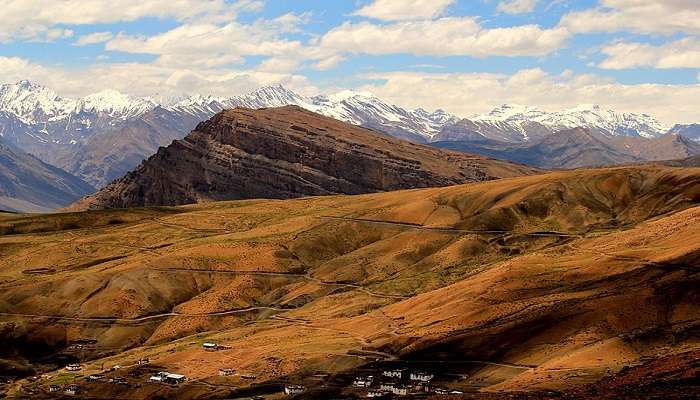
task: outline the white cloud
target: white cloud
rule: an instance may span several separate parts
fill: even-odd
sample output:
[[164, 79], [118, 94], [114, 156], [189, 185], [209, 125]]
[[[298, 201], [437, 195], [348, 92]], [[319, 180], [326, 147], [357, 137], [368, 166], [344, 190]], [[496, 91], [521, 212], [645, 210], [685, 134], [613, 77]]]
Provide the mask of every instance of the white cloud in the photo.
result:
[[609, 69], [626, 69], [640, 67], [648, 67], [661, 69], [680, 68], [700, 68], [700, 41], [695, 38], [686, 38], [679, 40], [657, 46], [641, 43], [618, 42], [604, 47], [601, 52], [608, 56], [604, 61], [600, 63], [599, 67]]
[[206, 66], [210, 67], [242, 63], [245, 56], [273, 56], [291, 59], [303, 51], [303, 45], [300, 41], [282, 39], [279, 35], [278, 26], [272, 21], [260, 21], [248, 25], [232, 22], [222, 25], [203, 22], [199, 23], [184, 24], [167, 32], [149, 37], [132, 36], [120, 34], [106, 44], [106, 50], [159, 55], [158, 64], [184, 66]]
[[337, 65], [345, 60], [345, 57], [338, 55], [334, 55], [321, 60], [314, 65], [314, 69], [322, 71], [329, 70], [336, 67]]
[[626, 85], [604, 77], [593, 75], [574, 75], [569, 70], [559, 75], [551, 75], [539, 69], [521, 70], [513, 75], [482, 73], [451, 73], [397, 72], [367, 74], [361, 77], [374, 82], [357, 89], [369, 91], [387, 100], [406, 107], [442, 108], [457, 115], [466, 116], [490, 111], [494, 106], [505, 103], [527, 104], [549, 110], [558, 110], [589, 102], [622, 111], [654, 114], [667, 124], [700, 121], [700, 109], [696, 106], [700, 93], [700, 84], [677, 85], [645, 84]]
[[81, 46], [106, 42], [110, 40], [114, 37], [113, 33], [109, 32], [97, 32], [81, 36], [74, 44], [77, 46]]
[[239, 0], [233, 3], [222, 0], [109, 0], [55, 0], [48, 3], [44, 0], [4, 0], [2, 6], [2, 24], [0, 24], [0, 43], [15, 40], [48, 40], [64, 37], [66, 32], [57, 36], [56, 31], [58, 25], [77, 25], [109, 23], [124, 21], [134, 21], [144, 17], [171, 18], [183, 21], [205, 16], [210, 19], [232, 19], [238, 13], [244, 10], [260, 10], [263, 2], [259, 0]]
[[455, 0], [374, 0], [371, 4], [364, 6], [352, 14], [356, 16], [361, 16], [388, 21], [410, 20], [431, 19], [444, 15], [447, 8], [455, 2]]
[[281, 84], [303, 93], [315, 94], [319, 91], [307, 81], [306, 77], [290, 73], [223, 68], [182, 68], [140, 63], [97, 64], [78, 69], [42, 66], [17, 57], [0, 57], [0, 82], [14, 82], [24, 79], [35, 81], [44, 85], [67, 97], [79, 97], [105, 89], [113, 89], [136, 96], [169, 96], [187, 93], [198, 93], [229, 96], [248, 92], [264, 85]]
[[371, 54], [393, 54], [402, 53], [418, 55], [443, 56], [473, 56], [477, 57], [498, 56], [539, 56], [549, 54], [564, 46], [570, 34], [563, 28], [544, 29], [536, 25], [528, 25], [490, 29], [482, 28], [476, 18], [458, 17], [424, 21], [410, 21], [379, 25], [367, 22], [355, 23], [347, 22], [332, 30], [322, 37], [320, 43], [323, 48], [344, 52]]
[[264, 61], [256, 68], [258, 71], [271, 72], [281, 72], [281, 73], [294, 71], [298, 68], [300, 63], [299, 60], [287, 58], [283, 58], [271, 57]]
[[613, 32], [630, 31], [645, 34], [671, 34], [681, 32], [693, 34], [700, 34], [700, 8], [697, 0], [601, 0], [598, 7], [591, 9], [569, 13], [563, 17], [560, 24], [575, 33], [600, 32]]
[[504, 0], [499, 2], [497, 6], [497, 11], [502, 12], [508, 14], [520, 14], [529, 13], [533, 11], [538, 4], [539, 0]]

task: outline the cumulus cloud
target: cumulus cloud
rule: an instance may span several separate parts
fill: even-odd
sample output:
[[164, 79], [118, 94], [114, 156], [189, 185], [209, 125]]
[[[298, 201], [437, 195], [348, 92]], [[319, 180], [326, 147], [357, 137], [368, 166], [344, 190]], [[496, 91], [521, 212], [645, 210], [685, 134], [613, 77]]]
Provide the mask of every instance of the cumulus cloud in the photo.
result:
[[[302, 54], [304, 45], [299, 41], [285, 39], [279, 36], [280, 31], [274, 21], [258, 21], [252, 24], [244, 24], [233, 22], [221, 25], [207, 22], [184, 24], [164, 33], [148, 37], [121, 34], [106, 43], [106, 50], [133, 53], [139, 53], [159, 55], [158, 63], [170, 65], [191, 66], [217, 66], [244, 62], [245, 56], [272, 56], [290, 59]], [[289, 29], [288, 20], [285, 20], [285, 29]]]
[[329, 70], [336, 67], [337, 65], [345, 60], [345, 57], [341, 55], [333, 55], [323, 59], [314, 65], [314, 69], [322, 71]]
[[387, 100], [406, 107], [442, 108], [457, 115], [466, 116], [487, 112], [499, 104], [508, 103], [525, 104], [552, 111], [573, 107], [583, 103], [593, 103], [622, 111], [654, 114], [667, 124], [700, 120], [700, 110], [697, 106], [697, 99], [700, 94], [700, 84], [679, 85], [645, 84], [626, 85], [597, 75], [576, 75], [567, 70], [560, 75], [552, 75], [538, 68], [522, 70], [511, 75], [486, 73], [450, 73], [396, 72], [366, 74], [362, 77], [372, 82], [357, 89], [369, 91]]
[[322, 37], [319, 44], [324, 48], [344, 52], [370, 54], [374, 55], [403, 53], [417, 55], [442, 56], [473, 56], [477, 57], [498, 56], [540, 56], [548, 54], [564, 46], [569, 37], [567, 30], [562, 28], [544, 29], [537, 25], [528, 25], [489, 29], [481, 27], [477, 19], [468, 17], [456, 17], [422, 21], [409, 21], [380, 25], [367, 22], [353, 23], [347, 22], [332, 30]]
[[663, 34], [667, 35], [682, 32], [693, 34], [700, 34], [700, 8], [697, 0], [600, 0], [599, 6], [591, 9], [569, 13], [562, 18], [560, 25], [576, 33], [601, 32], [613, 32], [630, 31], [643, 34]]
[[457, 0], [376, 0], [354, 12], [352, 15], [365, 17], [388, 21], [410, 20], [431, 19], [444, 15], [446, 9]]
[[173, 96], [185, 93], [199, 93], [223, 96], [229, 96], [248, 92], [264, 85], [281, 84], [303, 93], [315, 94], [319, 91], [303, 76], [285, 72], [223, 68], [179, 68], [153, 64], [131, 63], [96, 64], [77, 69], [38, 65], [17, 57], [0, 57], [0, 82], [14, 82], [24, 79], [35, 81], [57, 91], [60, 95], [68, 97], [79, 97], [105, 89], [113, 89], [136, 96]]
[[139, 1], [127, 0], [62, 0], [52, 1], [49, 6], [45, 0], [4, 0], [2, 6], [2, 24], [0, 24], [0, 42], [15, 40], [51, 40], [65, 36], [65, 31], [59, 36], [56, 31], [59, 25], [79, 25], [113, 23], [123, 21], [134, 21], [144, 17], [171, 18], [181, 21], [189, 20], [200, 17], [231, 19], [238, 13], [244, 10], [260, 10], [263, 4], [261, 0], [239, 0], [233, 3], [222, 0], [143, 0]]
[[97, 32], [81, 36], [74, 44], [77, 46], [82, 46], [101, 43], [108, 41], [114, 37], [113, 33], [109, 32]]
[[529, 13], [533, 11], [538, 4], [539, 0], [504, 0], [499, 2], [497, 6], [497, 11], [509, 14], [520, 14]]
[[661, 69], [680, 68], [700, 68], [700, 42], [695, 38], [685, 38], [658, 46], [642, 43], [637, 43], [619, 42], [604, 47], [601, 52], [608, 57], [600, 63], [599, 67], [609, 69], [626, 69], [640, 67], [648, 67]]

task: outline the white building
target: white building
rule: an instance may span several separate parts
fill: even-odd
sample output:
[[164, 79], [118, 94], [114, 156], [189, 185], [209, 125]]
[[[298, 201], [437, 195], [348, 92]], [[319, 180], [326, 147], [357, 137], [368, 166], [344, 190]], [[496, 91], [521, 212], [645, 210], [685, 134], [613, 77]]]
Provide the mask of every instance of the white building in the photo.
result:
[[235, 374], [235, 370], [230, 368], [223, 368], [219, 369], [219, 375], [222, 376], [232, 376]]
[[80, 364], [68, 364], [65, 368], [66, 370], [71, 371], [80, 371], [82, 368]]
[[78, 394], [81, 390], [81, 389], [79, 386], [75, 385], [69, 385], [64, 391], [65, 394], [73, 396], [74, 395]]
[[434, 378], [434, 374], [425, 372], [411, 372], [410, 377], [411, 381], [429, 382]]
[[396, 384], [388, 382], [385, 382], [380, 384], [380, 390], [383, 391], [389, 392], [393, 392], [394, 388], [395, 388]]
[[206, 342], [202, 345], [205, 350], [217, 350], [218, 347], [216, 343], [208, 342]]
[[392, 391], [393, 394], [398, 395], [405, 396], [409, 394], [409, 388], [405, 386], [400, 385], [398, 386], [394, 386], [393, 390]]
[[292, 395], [296, 395], [304, 392], [307, 389], [303, 386], [299, 385], [285, 385], [284, 391], [285, 395], [291, 396]]
[[371, 386], [374, 381], [374, 377], [372, 376], [368, 376], [364, 377], [356, 377], [353, 383], [353, 386], [359, 388], [367, 388]]
[[390, 378], [392, 378], [401, 379], [405, 371], [404, 369], [397, 369], [395, 370], [387, 370], [382, 372], [383, 376]]

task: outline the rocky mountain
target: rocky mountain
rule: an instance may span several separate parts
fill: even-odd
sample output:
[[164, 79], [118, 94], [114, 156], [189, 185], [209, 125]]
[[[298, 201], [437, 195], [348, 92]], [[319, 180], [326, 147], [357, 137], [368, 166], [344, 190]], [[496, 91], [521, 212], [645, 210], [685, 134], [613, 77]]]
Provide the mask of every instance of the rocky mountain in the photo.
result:
[[668, 132], [677, 135], [681, 135], [690, 139], [696, 141], [700, 142], [700, 124], [677, 124]]
[[[634, 140], [660, 138], [669, 129], [649, 115], [620, 113], [597, 106], [588, 105], [557, 112], [547, 112], [536, 108], [505, 104], [484, 115], [461, 119], [441, 110], [430, 112], [423, 109], [408, 110], [386, 102], [369, 93], [346, 91], [330, 95], [307, 97], [280, 86], [264, 87], [247, 94], [229, 97], [194, 95], [163, 105], [152, 99], [137, 98], [109, 90], [74, 100], [61, 97], [51, 90], [32, 82], [22, 81], [17, 83], [0, 86], [0, 134], [8, 142], [87, 181], [97, 187], [103, 187], [136, 167], [160, 147], [182, 138], [200, 122], [223, 110], [236, 107], [257, 108], [297, 105], [311, 111], [418, 143], [426, 143], [450, 141], [471, 142], [495, 141], [527, 147], [561, 131], [582, 127], [608, 140], [624, 138], [630, 146], [647, 142]], [[669, 132], [695, 140], [700, 138], [696, 125], [678, 125]]]
[[49, 163], [60, 167], [100, 187], [122, 176], [161, 147], [183, 137], [200, 122], [223, 110], [236, 107], [257, 108], [297, 105], [309, 110], [417, 142], [427, 143], [431, 136], [436, 135], [444, 124], [456, 122], [457, 118], [439, 110], [433, 113], [420, 109], [412, 111], [388, 104], [367, 93], [345, 92], [330, 96], [306, 97], [279, 86], [263, 87], [251, 93], [227, 98], [197, 95], [185, 98], [171, 104], [159, 104], [151, 99], [136, 98], [111, 90], [105, 91], [76, 100], [62, 98], [49, 89], [28, 81], [0, 86], [0, 133], [6, 140]]
[[402, 189], [452, 185], [534, 173], [530, 168], [476, 156], [444, 151], [398, 139], [309, 111], [298, 106], [258, 109], [237, 108], [221, 112], [208, 121], [201, 123], [185, 139], [176, 141], [166, 148], [162, 148], [138, 168], [95, 194], [80, 201], [73, 209], [95, 209], [161, 205], [176, 205], [210, 201], [255, 198], [282, 199], [316, 195], [369, 193]]
[[542, 168], [570, 168], [593, 167], [665, 160], [681, 159], [700, 154], [700, 144], [679, 135], [667, 134], [657, 138], [647, 138], [631, 136], [607, 136], [598, 130], [575, 128], [560, 131], [535, 140], [517, 143], [479, 138], [469, 140], [445, 141], [431, 143], [436, 147], [478, 154]]
[[85, 195], [93, 192], [94, 188], [82, 180], [44, 162], [0, 140], [0, 210], [30, 212], [42, 212], [64, 207]]

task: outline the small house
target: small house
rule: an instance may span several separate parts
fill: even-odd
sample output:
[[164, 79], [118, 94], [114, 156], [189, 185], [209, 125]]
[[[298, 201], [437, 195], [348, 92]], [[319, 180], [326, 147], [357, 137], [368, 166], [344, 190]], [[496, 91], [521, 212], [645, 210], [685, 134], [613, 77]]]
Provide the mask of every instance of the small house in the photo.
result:
[[98, 381], [104, 378], [105, 376], [101, 374], [92, 374], [87, 377], [87, 380], [92, 381]]
[[176, 385], [185, 382], [186, 378], [184, 375], [168, 373], [163, 377], [163, 382], [172, 385]]
[[218, 349], [218, 347], [216, 343], [206, 342], [202, 345], [205, 350], [210, 351], [214, 351]]
[[54, 384], [50, 385], [49, 386], [49, 392], [52, 393], [56, 393], [61, 391], [61, 386]]
[[388, 382], [384, 382], [380, 384], [380, 390], [383, 391], [389, 392], [393, 392], [394, 389], [396, 385], [395, 383]]
[[397, 379], [402, 379], [404, 372], [405, 374], [405, 369], [396, 369], [392, 370], [386, 370], [382, 372], [383, 376], [390, 378]]
[[444, 388], [436, 388], [434, 391], [435, 394], [440, 395], [447, 395], [449, 394], [449, 390]]
[[219, 369], [219, 375], [222, 376], [232, 376], [235, 374], [235, 370], [230, 368], [223, 368]]
[[401, 385], [397, 385], [396, 387], [395, 385], [392, 391], [393, 394], [403, 396], [407, 396], [409, 393], [409, 388], [405, 386]]
[[409, 386], [413, 393], [429, 392], [430, 390], [429, 383], [420, 381], [416, 382]]
[[415, 381], [425, 382], [429, 382], [434, 378], [434, 374], [425, 372], [412, 372], [410, 375], [410, 380]]
[[285, 385], [284, 391], [285, 395], [291, 396], [303, 393], [306, 389], [304, 386], [298, 385]]
[[70, 385], [65, 388], [64, 393], [71, 396], [79, 394], [82, 390], [82, 389], [80, 386], [76, 385]]
[[153, 383], [162, 383], [164, 377], [160, 375], [154, 375], [149, 378], [149, 381]]
[[64, 368], [68, 371], [80, 371], [82, 368], [80, 364], [69, 364]]
[[137, 361], [137, 365], [146, 365], [150, 363], [150, 359], [148, 358], [143, 358], [138, 360]]
[[386, 392], [379, 390], [369, 390], [366, 397], [369, 398], [385, 397]]
[[372, 376], [367, 376], [363, 377], [356, 377], [353, 383], [353, 386], [359, 388], [367, 388], [371, 386], [374, 381], [374, 377]]

